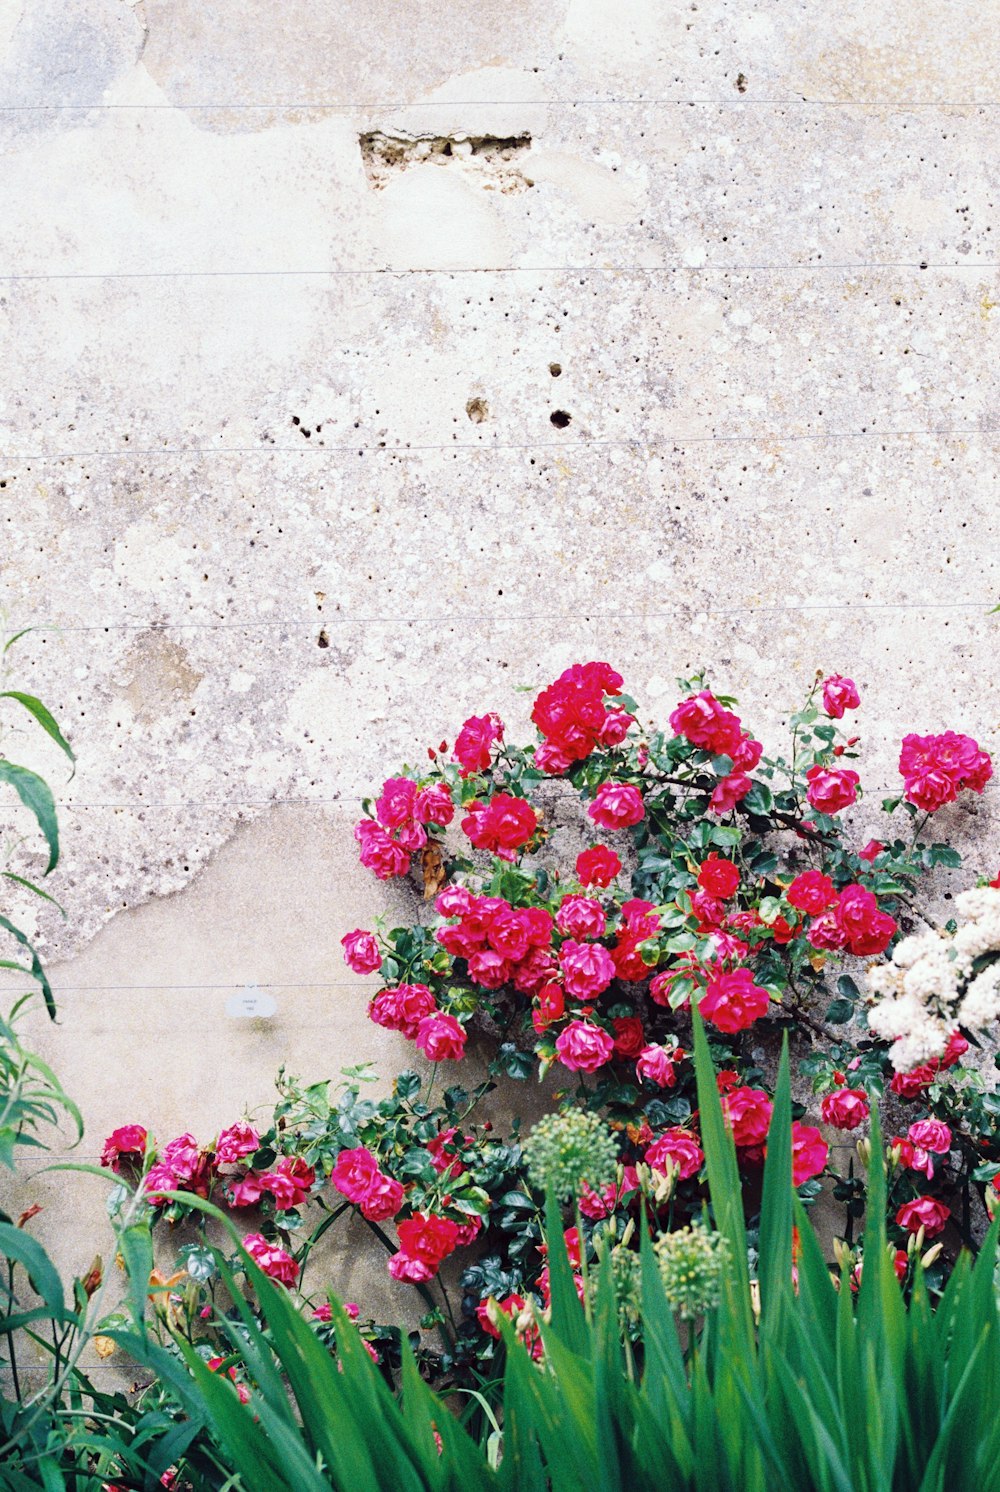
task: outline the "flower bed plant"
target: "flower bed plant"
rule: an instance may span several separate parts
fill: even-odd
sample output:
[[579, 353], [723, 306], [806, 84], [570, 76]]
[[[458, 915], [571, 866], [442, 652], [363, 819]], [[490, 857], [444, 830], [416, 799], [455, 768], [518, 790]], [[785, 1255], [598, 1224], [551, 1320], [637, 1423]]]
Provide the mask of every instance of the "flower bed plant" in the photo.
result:
[[[905, 1133], [890, 1134], [885, 1221], [904, 1283], [911, 1282], [914, 1240], [941, 1239], [926, 1275], [930, 1292], [942, 1289], [961, 1242], [974, 1246], [991, 1179], [1000, 1169], [1000, 1087], [963, 1060], [974, 1037], [955, 998], [936, 1007], [933, 1045], [872, 1021], [867, 969], [876, 960], [891, 970], [921, 923], [922, 884], [930, 871], [958, 869], [959, 852], [928, 832], [936, 812], [965, 792], [982, 793], [992, 773], [990, 757], [967, 735], [906, 735], [900, 750], [900, 792], [881, 803], [893, 829], [858, 846], [843, 817], [862, 795], [858, 741], [841, 723], [861, 702], [855, 683], [839, 674], [820, 679], [789, 722], [790, 742], [773, 755], [701, 678], [684, 681], [667, 729], [643, 730], [620, 675], [606, 663], [575, 664], [533, 701], [536, 741], [517, 746], [495, 712], [467, 719], [453, 744], [430, 749], [425, 767], [388, 778], [355, 830], [362, 865], [381, 880], [410, 876], [427, 910], [406, 926], [356, 929], [343, 939], [347, 965], [373, 981], [370, 1019], [408, 1039], [431, 1073], [401, 1072], [388, 1099], [366, 1097], [364, 1068], [308, 1086], [282, 1073], [272, 1122], [236, 1121], [218, 1137], [180, 1136], [161, 1145], [135, 1123], [109, 1136], [104, 1163], [141, 1186], [154, 1218], [175, 1222], [207, 1197], [250, 1219], [244, 1246], [262, 1269], [289, 1289], [323, 1339], [327, 1283], [306, 1266], [324, 1232], [350, 1211], [385, 1245], [389, 1275], [423, 1294], [421, 1369], [438, 1382], [483, 1387], [501, 1354], [500, 1314], [523, 1322], [550, 1297], [540, 1218], [546, 1187], [579, 1206], [580, 1224], [569, 1243], [583, 1269], [609, 1235], [638, 1268], [636, 1224], [645, 1206], [664, 1235], [695, 1225], [706, 1199], [703, 1131], [691, 1054], [693, 1004], [704, 1019], [721, 1102], [734, 1141], [753, 1268], [767, 1266], [757, 1219], [774, 1109], [770, 1077], [781, 1033], [790, 1034], [799, 1096], [790, 1134], [794, 1184], [807, 1207], [827, 1184], [843, 1207], [842, 1247], [856, 1263], [867, 1188], [851, 1147], [887, 1090], [906, 1111]], [[219, 1282], [212, 1250], [195, 1242], [180, 1259], [192, 1338]], [[545, 1077], [553, 1115], [521, 1142], [517, 1083]], [[388, 1373], [400, 1364], [399, 1324], [375, 1322], [359, 1303], [361, 1331]], [[481, 1101], [499, 1083], [513, 1120], [500, 1134], [481, 1114]], [[582, 840], [568, 855], [552, 819], [576, 804]], [[450, 1082], [486, 1048], [490, 1067], [484, 1081]], [[204, 1330], [202, 1355], [216, 1356], [220, 1343]], [[834, 1153], [829, 1141], [837, 1129], [852, 1136]]]

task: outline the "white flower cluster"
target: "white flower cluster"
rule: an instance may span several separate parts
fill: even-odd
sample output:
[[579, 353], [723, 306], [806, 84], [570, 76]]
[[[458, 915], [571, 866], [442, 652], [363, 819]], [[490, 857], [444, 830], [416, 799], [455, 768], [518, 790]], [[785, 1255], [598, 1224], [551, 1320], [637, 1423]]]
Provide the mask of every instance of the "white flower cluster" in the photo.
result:
[[993, 960], [976, 970], [976, 961], [1000, 951], [1000, 889], [979, 886], [956, 897], [957, 929], [953, 935], [932, 931], [903, 939], [895, 948], [890, 962], [872, 968], [867, 976], [875, 1001], [868, 1018], [873, 1034], [893, 1043], [890, 1055], [894, 1068], [902, 1073], [942, 1055], [952, 1032], [959, 1026], [973, 1030], [986, 1028], [1000, 1017], [1000, 960]]

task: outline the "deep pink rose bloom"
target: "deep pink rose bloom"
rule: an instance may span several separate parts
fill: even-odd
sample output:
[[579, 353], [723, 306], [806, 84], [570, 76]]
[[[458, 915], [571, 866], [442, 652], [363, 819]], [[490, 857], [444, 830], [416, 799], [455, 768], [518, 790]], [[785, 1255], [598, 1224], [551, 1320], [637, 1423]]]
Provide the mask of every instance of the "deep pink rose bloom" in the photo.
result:
[[407, 777], [389, 778], [383, 785], [382, 791], [375, 803], [376, 816], [380, 824], [387, 829], [398, 828], [413, 819], [417, 792], [416, 783]]
[[284, 1250], [267, 1240], [261, 1234], [249, 1234], [243, 1240], [243, 1247], [262, 1271], [271, 1278], [288, 1286], [294, 1286], [298, 1277], [298, 1266], [293, 1258]]
[[545, 907], [530, 907], [521, 910], [520, 915], [528, 930], [528, 938], [530, 946], [541, 948], [549, 948], [551, 944], [554, 925], [552, 915]]
[[743, 771], [734, 771], [719, 781], [711, 794], [709, 808], [718, 815], [731, 811], [752, 790], [753, 782]]
[[401, 1032], [411, 1040], [415, 1038], [421, 1020], [436, 1011], [436, 1002], [429, 988], [421, 984], [413, 985], [404, 984], [381, 992], [370, 1002], [368, 1011], [370, 1020], [384, 1028]]
[[885, 950], [897, 929], [897, 924], [891, 916], [880, 911], [874, 894], [866, 888], [857, 884], [851, 884], [840, 891], [836, 917], [847, 935], [847, 951], [856, 956], [872, 956]]
[[503, 739], [504, 724], [494, 712], [480, 717], [470, 717], [464, 724], [455, 743], [453, 757], [461, 764], [463, 777], [486, 771], [491, 762], [491, 749], [494, 743]]
[[916, 1146], [941, 1155], [949, 1154], [952, 1142], [952, 1134], [948, 1124], [928, 1118], [911, 1124], [907, 1132], [909, 1140]]
[[849, 769], [839, 769], [824, 767], [817, 764], [807, 770], [806, 777], [808, 782], [807, 799], [814, 808], [826, 814], [833, 814], [855, 802], [860, 779], [857, 773]]
[[950, 1067], [958, 1063], [962, 1055], [969, 1050], [969, 1042], [956, 1030], [951, 1033], [946, 1048], [939, 1061], [942, 1069]]
[[375, 1175], [367, 1192], [359, 1204], [362, 1215], [368, 1220], [378, 1222], [388, 1220], [396, 1216], [403, 1204], [404, 1198], [404, 1189], [400, 1182], [378, 1170]]
[[120, 1173], [122, 1160], [141, 1164], [144, 1157], [147, 1139], [147, 1130], [141, 1125], [134, 1124], [116, 1128], [105, 1140], [100, 1162], [102, 1166], [109, 1167], [116, 1173]]
[[165, 1193], [184, 1189], [181, 1180], [169, 1165], [159, 1162], [150, 1167], [143, 1181], [143, 1191], [150, 1205], [157, 1207], [164, 1205], [166, 1201]]
[[509, 980], [511, 972], [511, 963], [492, 948], [475, 952], [469, 957], [468, 964], [469, 975], [473, 982], [486, 989], [498, 989]]
[[916, 1067], [905, 1073], [895, 1073], [890, 1083], [890, 1091], [901, 1098], [912, 1099], [919, 1097], [932, 1084], [939, 1065], [933, 1061]]
[[703, 1151], [694, 1136], [681, 1127], [674, 1127], [657, 1137], [646, 1149], [644, 1158], [647, 1164], [656, 1170], [665, 1171], [665, 1161], [670, 1160], [678, 1172], [680, 1181], [688, 1179], [699, 1171], [704, 1159]]
[[837, 893], [832, 880], [817, 870], [809, 870], [795, 877], [785, 892], [785, 897], [793, 907], [812, 916], [817, 916], [837, 901]]
[[451, 885], [439, 892], [435, 900], [435, 907], [438, 913], [444, 917], [463, 916], [473, 910], [477, 900], [475, 894], [465, 887], [458, 885]]
[[860, 697], [855, 683], [850, 679], [834, 673], [824, 681], [822, 688], [823, 707], [828, 716], [835, 719], [841, 719], [847, 709], [857, 709], [860, 705]]
[[532, 930], [531, 923], [523, 911], [505, 905], [491, 916], [487, 933], [487, 939], [490, 947], [504, 958], [515, 962], [527, 955]]
[[874, 839], [868, 841], [864, 847], [858, 852], [859, 858], [868, 862], [872, 863], [885, 848], [884, 844]]
[[420, 824], [432, 823], [439, 826], [447, 826], [454, 819], [455, 807], [450, 789], [446, 783], [437, 783], [422, 789], [417, 793], [414, 805], [414, 815]]
[[240, 1121], [220, 1133], [215, 1148], [215, 1166], [235, 1164], [260, 1148], [259, 1134], [248, 1121]]
[[727, 973], [722, 973], [710, 981], [699, 1005], [701, 1014], [724, 1033], [733, 1034], [748, 1028], [767, 1011], [769, 1003], [768, 991], [754, 984], [751, 973], [746, 967]]
[[699, 932], [704, 932], [721, 926], [726, 914], [723, 903], [704, 889], [688, 893], [691, 904], [692, 913], [697, 919]]
[[621, 1185], [611, 1181], [599, 1194], [586, 1184], [582, 1187], [579, 1202], [580, 1213], [591, 1219], [599, 1220], [608, 1216], [622, 1203], [623, 1199], [638, 1190], [639, 1185], [637, 1172], [633, 1165], [624, 1165]]
[[599, 938], [606, 933], [606, 916], [603, 908], [598, 901], [578, 895], [570, 894], [563, 898], [556, 916], [556, 924], [561, 932], [576, 939]]
[[629, 784], [603, 783], [594, 799], [588, 806], [587, 813], [598, 826], [611, 829], [625, 828], [637, 824], [645, 815], [645, 808], [642, 797], [637, 788]]
[[363, 1201], [379, 1172], [378, 1162], [372, 1152], [364, 1147], [343, 1150], [339, 1153], [330, 1179], [335, 1188], [351, 1202], [359, 1204]]
[[533, 1018], [536, 1023], [536, 1030], [540, 1031], [556, 1020], [561, 1019], [565, 1012], [565, 1001], [563, 988], [557, 982], [545, 982], [537, 992], [537, 1009]]
[[512, 984], [520, 993], [533, 994], [558, 971], [550, 950], [533, 946], [526, 957], [515, 965], [512, 972]]
[[576, 875], [583, 886], [595, 885], [604, 888], [608, 887], [622, 869], [622, 862], [616, 853], [604, 846], [593, 846], [578, 855], [576, 861]]
[[807, 941], [814, 947], [823, 951], [834, 951], [845, 947], [847, 943], [847, 933], [840, 921], [837, 909], [832, 908], [825, 911], [813, 921], [807, 933]]
[[389, 1272], [394, 1278], [411, 1282], [423, 1282], [435, 1276], [443, 1259], [457, 1247], [460, 1230], [456, 1223], [443, 1217], [418, 1213], [396, 1225], [401, 1250], [388, 1261]]
[[555, 1049], [560, 1062], [571, 1071], [594, 1072], [609, 1061], [614, 1051], [614, 1041], [610, 1034], [601, 1028], [583, 1020], [574, 1020], [569, 1022], [556, 1040]]
[[469, 805], [467, 815], [462, 821], [461, 827], [474, 847], [492, 852], [500, 858], [510, 861], [514, 860], [517, 851], [530, 840], [536, 831], [538, 820], [536, 812], [527, 801], [499, 791], [487, 802], [476, 801]]
[[733, 763], [733, 772], [741, 775], [746, 773], [758, 765], [763, 753], [763, 744], [752, 737], [744, 730], [734, 750], [728, 753]]
[[465, 1137], [461, 1136], [456, 1140], [458, 1132], [456, 1125], [439, 1132], [432, 1140], [428, 1141], [425, 1147], [430, 1157], [434, 1169], [440, 1174], [448, 1173], [453, 1180], [465, 1172], [467, 1168], [459, 1158], [459, 1153], [465, 1142]]
[[574, 759], [563, 750], [553, 741], [545, 741], [536, 747], [534, 753], [534, 762], [536, 766], [547, 774], [555, 776], [564, 774], [572, 764]]
[[852, 1130], [868, 1119], [870, 1111], [865, 1090], [839, 1087], [824, 1096], [821, 1103], [821, 1115], [823, 1122], [841, 1130]]
[[623, 742], [635, 717], [623, 709], [614, 709], [608, 708], [606, 712], [598, 736], [598, 744], [606, 748], [617, 746]]
[[559, 949], [559, 960], [563, 973], [566, 991], [571, 997], [581, 1000], [590, 1000], [595, 998], [607, 988], [615, 976], [615, 965], [609, 952], [603, 945], [595, 943], [582, 943], [568, 938]]
[[381, 965], [381, 955], [376, 938], [372, 933], [357, 928], [344, 936], [341, 940], [345, 963], [356, 973], [364, 975], [377, 971]]
[[415, 1044], [431, 1061], [458, 1060], [464, 1056], [466, 1040], [466, 1030], [456, 1018], [447, 1014], [437, 1013], [420, 1020]]
[[740, 883], [740, 873], [738, 867], [728, 859], [721, 858], [714, 851], [699, 867], [697, 875], [698, 886], [710, 896], [724, 901], [734, 894]]
[[643, 1047], [636, 1060], [636, 1073], [639, 1078], [650, 1082], [662, 1088], [675, 1086], [677, 1080], [675, 1066], [677, 1049], [654, 1043]]
[[[496, 1340], [500, 1340], [500, 1331], [491, 1316], [490, 1309], [491, 1301], [487, 1298], [480, 1302], [476, 1309], [476, 1316], [482, 1330]], [[512, 1293], [500, 1301], [495, 1302], [496, 1309], [509, 1319], [516, 1320], [525, 1308], [524, 1296]]]
[[471, 1245], [481, 1233], [483, 1224], [481, 1218], [477, 1216], [472, 1216], [463, 1224], [458, 1225], [456, 1241], [456, 1247], [465, 1247]]
[[362, 864], [382, 880], [405, 875], [409, 871], [411, 860], [410, 852], [402, 845], [390, 839], [384, 828], [370, 819], [364, 819], [355, 827], [354, 836], [360, 847], [360, 859]]
[[669, 718], [671, 727], [678, 736], [683, 736], [694, 745], [717, 756], [725, 755], [732, 759], [740, 750], [744, 735], [739, 719], [720, 704], [709, 691], [704, 690], [680, 702]]
[[230, 1205], [237, 1208], [257, 1205], [264, 1193], [270, 1189], [265, 1185], [267, 1174], [250, 1172], [239, 1180], [231, 1182], [227, 1188], [227, 1197]]
[[950, 1214], [950, 1209], [936, 1198], [924, 1196], [902, 1205], [896, 1213], [896, 1221], [899, 1226], [914, 1235], [923, 1226], [927, 1238], [933, 1237], [942, 1232]]
[[773, 1111], [772, 1101], [763, 1090], [743, 1086], [730, 1088], [722, 1096], [722, 1107], [733, 1134], [735, 1144], [740, 1147], [760, 1146], [766, 1139]]
[[798, 1187], [808, 1180], [820, 1174], [825, 1167], [829, 1153], [829, 1147], [818, 1129], [795, 1121], [792, 1126], [792, 1152], [793, 1186]]
[[277, 1210], [284, 1211], [301, 1206], [310, 1197], [315, 1179], [315, 1170], [300, 1157], [282, 1156], [271, 1170], [259, 1178], [263, 1186], [273, 1196]]
[[904, 796], [923, 811], [934, 811], [955, 799], [963, 787], [981, 793], [992, 774], [991, 759], [972, 738], [952, 731], [937, 735], [907, 735], [902, 741], [899, 768], [904, 780]]

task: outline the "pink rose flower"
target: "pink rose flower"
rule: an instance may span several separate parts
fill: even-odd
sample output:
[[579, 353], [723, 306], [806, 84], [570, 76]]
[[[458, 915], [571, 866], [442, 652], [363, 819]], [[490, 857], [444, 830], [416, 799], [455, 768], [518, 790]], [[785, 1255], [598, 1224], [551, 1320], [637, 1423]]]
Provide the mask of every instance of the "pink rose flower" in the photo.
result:
[[388, 1269], [393, 1278], [409, 1282], [425, 1282], [436, 1275], [442, 1261], [457, 1246], [460, 1230], [457, 1224], [443, 1217], [418, 1212], [397, 1225], [400, 1249], [388, 1262]]
[[873, 839], [868, 841], [864, 847], [858, 852], [859, 858], [870, 863], [874, 861], [885, 848], [885, 845], [881, 842]]
[[639, 823], [645, 816], [645, 806], [641, 795], [637, 788], [627, 784], [603, 783], [587, 810], [588, 814], [598, 826], [610, 829], [625, 828]]
[[606, 931], [606, 916], [600, 902], [580, 895], [570, 894], [563, 898], [556, 916], [556, 924], [561, 932], [577, 939], [602, 937]]
[[248, 1121], [241, 1121], [220, 1132], [215, 1148], [215, 1166], [236, 1164], [260, 1148], [259, 1134]]
[[949, 731], [939, 735], [907, 735], [902, 741], [899, 769], [904, 779], [904, 796], [922, 810], [932, 812], [954, 800], [965, 787], [981, 794], [992, 773], [992, 764], [988, 753], [980, 750], [976, 741], [959, 733]]
[[926, 1237], [931, 1238], [942, 1232], [950, 1214], [950, 1210], [946, 1205], [935, 1198], [924, 1196], [901, 1205], [896, 1214], [896, 1222], [900, 1227], [913, 1234], [917, 1233], [922, 1226]]
[[688, 1179], [699, 1171], [704, 1159], [703, 1151], [695, 1138], [686, 1130], [680, 1127], [674, 1127], [657, 1137], [647, 1148], [644, 1156], [646, 1163], [654, 1169], [665, 1172], [665, 1162], [669, 1160], [677, 1170], [680, 1180]]
[[917, 1147], [942, 1155], [948, 1155], [952, 1144], [952, 1132], [947, 1124], [933, 1119], [925, 1119], [911, 1124], [907, 1132], [909, 1140]]
[[640, 1080], [646, 1080], [662, 1088], [675, 1086], [677, 1080], [675, 1067], [678, 1049], [654, 1043], [644, 1046], [638, 1055], [636, 1062], [636, 1072]]
[[271, 1278], [288, 1286], [294, 1286], [298, 1277], [298, 1266], [295, 1261], [287, 1252], [258, 1234], [249, 1234], [243, 1240], [243, 1247], [260, 1269]]
[[766, 1139], [773, 1111], [773, 1104], [765, 1091], [743, 1086], [730, 1088], [722, 1096], [722, 1105], [725, 1116], [732, 1131], [735, 1144], [739, 1147], [761, 1146]]
[[469, 975], [473, 982], [484, 988], [494, 990], [499, 988], [510, 979], [511, 963], [491, 948], [475, 952], [469, 957], [468, 964]]
[[355, 827], [354, 836], [360, 847], [360, 859], [362, 864], [382, 880], [405, 875], [409, 871], [411, 860], [410, 851], [391, 839], [383, 827], [369, 819], [364, 819]]
[[420, 1020], [415, 1044], [433, 1062], [461, 1059], [465, 1054], [466, 1030], [456, 1018], [447, 1014], [437, 1013]]
[[356, 973], [364, 975], [377, 971], [381, 965], [381, 955], [376, 938], [372, 933], [357, 928], [344, 936], [341, 940], [345, 963]]
[[515, 797], [498, 791], [487, 803], [476, 801], [469, 805], [466, 818], [462, 820], [462, 828], [474, 847], [492, 852], [502, 859], [513, 862], [517, 851], [530, 841], [537, 828], [538, 814], [525, 799]]
[[450, 788], [444, 783], [437, 783], [422, 789], [417, 793], [414, 805], [414, 815], [420, 824], [433, 824], [444, 827], [450, 824], [454, 818], [455, 808]]
[[641, 1019], [634, 1016], [615, 1017], [612, 1022], [614, 1030], [614, 1050], [617, 1057], [627, 1059], [637, 1058], [645, 1045], [645, 1036]]
[[752, 790], [753, 782], [743, 771], [734, 771], [719, 781], [710, 796], [709, 806], [712, 812], [721, 815], [734, 809], [739, 802]]
[[869, 1118], [870, 1110], [864, 1090], [839, 1087], [823, 1097], [821, 1104], [821, 1115], [823, 1122], [841, 1130], [852, 1130]]
[[116, 1173], [121, 1173], [122, 1161], [126, 1160], [133, 1164], [141, 1164], [144, 1158], [148, 1135], [146, 1129], [140, 1125], [134, 1124], [116, 1128], [105, 1140], [100, 1162], [102, 1166], [109, 1167]]
[[382, 791], [375, 803], [376, 815], [379, 823], [386, 829], [398, 828], [413, 820], [417, 791], [416, 783], [409, 778], [401, 777], [388, 779], [383, 785]]
[[818, 1129], [795, 1121], [792, 1126], [792, 1150], [793, 1186], [798, 1187], [808, 1180], [820, 1174], [825, 1168], [830, 1148]]
[[856, 686], [852, 680], [837, 674], [828, 677], [824, 682], [822, 688], [823, 708], [827, 715], [835, 719], [841, 719], [847, 709], [857, 709], [860, 705], [860, 697]]
[[559, 949], [559, 959], [567, 993], [577, 1000], [592, 1000], [602, 993], [610, 984], [615, 975], [615, 965], [608, 950], [599, 943], [582, 943], [568, 938]]
[[855, 802], [860, 779], [857, 773], [849, 769], [828, 768], [817, 764], [808, 769], [806, 776], [808, 782], [807, 797], [810, 804], [819, 811], [828, 814], [833, 814]]
[[369, 1019], [386, 1029], [398, 1031], [411, 1040], [416, 1037], [420, 1021], [436, 1011], [436, 1003], [429, 988], [420, 984], [414, 985], [404, 984], [391, 989], [384, 990], [374, 997], [368, 1008]]
[[560, 1034], [555, 1043], [556, 1054], [563, 1065], [573, 1071], [582, 1070], [588, 1072], [594, 1072], [609, 1061], [614, 1051], [614, 1040], [607, 1031], [586, 1021], [572, 1019]]
[[721, 974], [711, 980], [698, 1006], [702, 1015], [720, 1030], [728, 1034], [733, 1034], [746, 1029], [767, 1012], [769, 1001], [768, 991], [754, 984], [751, 972], [744, 967], [731, 972]]
[[599, 1220], [609, 1216], [624, 1200], [639, 1189], [638, 1176], [634, 1165], [624, 1165], [621, 1186], [614, 1182], [609, 1183], [599, 1194], [584, 1182], [579, 1199], [580, 1212], [590, 1219]]
[[725, 755], [732, 758], [739, 749], [742, 737], [741, 723], [737, 717], [723, 707], [708, 690], [703, 690], [680, 702], [669, 718], [671, 727], [677, 736], [682, 736], [694, 745], [717, 756]]
[[581, 852], [576, 859], [576, 875], [582, 886], [594, 885], [604, 888], [608, 887], [622, 869], [622, 862], [617, 854], [604, 846], [597, 845]]
[[786, 889], [785, 896], [791, 906], [812, 916], [817, 916], [837, 901], [837, 893], [832, 880], [820, 872], [813, 869], [799, 874]]
[[470, 717], [464, 724], [455, 743], [454, 757], [461, 765], [463, 777], [486, 771], [490, 767], [492, 746], [503, 739], [504, 725], [498, 716], [492, 712], [481, 717]]

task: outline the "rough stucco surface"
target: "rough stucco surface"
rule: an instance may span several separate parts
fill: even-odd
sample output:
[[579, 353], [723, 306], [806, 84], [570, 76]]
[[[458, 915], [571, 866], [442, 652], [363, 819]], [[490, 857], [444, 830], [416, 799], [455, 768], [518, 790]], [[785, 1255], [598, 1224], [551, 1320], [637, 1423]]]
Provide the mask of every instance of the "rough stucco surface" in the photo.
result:
[[[390, 1074], [413, 1054], [364, 1020], [364, 994], [338, 957], [341, 934], [407, 902], [356, 870], [350, 831], [358, 800], [393, 767], [491, 707], [523, 731], [529, 695], [575, 658], [609, 657], [650, 715], [674, 705], [674, 676], [704, 665], [772, 742], [817, 668], [848, 671], [863, 687], [867, 832], [904, 730], [965, 729], [997, 751], [996, 626], [984, 613], [997, 598], [998, 36], [971, 0], [900, 5], [577, 0], [461, 8], [347, 3], [163, 0], [10, 0], [0, 11], [1, 598], [9, 629], [38, 624], [17, 647], [15, 678], [53, 706], [80, 754], [77, 777], [60, 788], [65, 855], [56, 889], [71, 916], [37, 923], [60, 992], [61, 1025], [31, 1029], [87, 1115], [86, 1157], [120, 1121], [203, 1134], [267, 1100], [280, 1061], [312, 1079], [366, 1057]], [[96, 1181], [38, 1178], [20, 1190], [46, 1203], [42, 1232], [68, 1266], [82, 1268], [105, 1236]], [[985, 868], [999, 852], [991, 795], [938, 820]], [[228, 1019], [225, 1000], [246, 982], [271, 986], [279, 1009], [269, 1023]], [[338, 1255], [355, 1291], [356, 1249]], [[57, 757], [32, 756], [61, 783]]]

